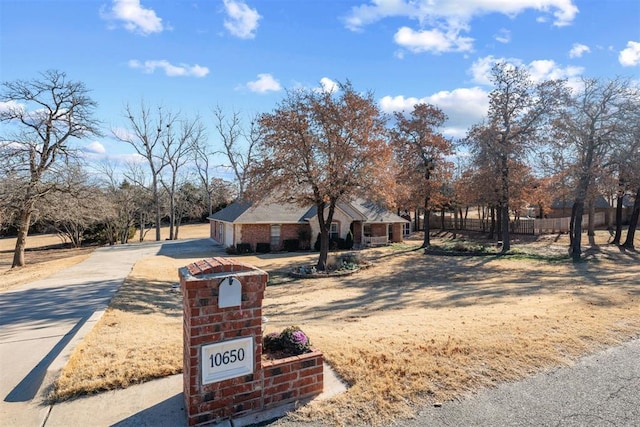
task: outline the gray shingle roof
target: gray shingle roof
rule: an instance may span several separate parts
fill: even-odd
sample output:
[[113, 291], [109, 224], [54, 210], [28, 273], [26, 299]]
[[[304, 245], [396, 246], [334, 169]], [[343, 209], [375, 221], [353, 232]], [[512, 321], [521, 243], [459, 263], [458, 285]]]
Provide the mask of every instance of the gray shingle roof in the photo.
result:
[[[551, 208], [556, 209], [570, 209], [573, 207], [574, 199], [572, 197], [563, 200], [561, 199], [556, 199], [551, 203]], [[601, 195], [596, 197], [595, 202], [595, 208], [602, 209], [611, 207], [608, 201]], [[586, 202], [585, 205], [586, 208]]]
[[210, 216], [209, 219], [240, 224], [275, 223], [305, 223], [305, 215], [309, 209], [308, 207], [301, 207], [294, 204], [270, 203], [236, 202], [219, 211]]
[[[317, 211], [315, 206], [310, 207], [301, 207], [293, 203], [289, 204], [268, 202], [259, 203], [241, 202], [236, 202], [211, 215], [208, 219], [240, 224], [275, 223], [304, 223], [315, 216]], [[366, 222], [381, 222], [386, 223], [407, 222], [407, 220], [384, 208], [380, 207], [374, 203], [363, 199], [356, 199], [350, 202], [339, 203], [338, 207], [354, 220]]]

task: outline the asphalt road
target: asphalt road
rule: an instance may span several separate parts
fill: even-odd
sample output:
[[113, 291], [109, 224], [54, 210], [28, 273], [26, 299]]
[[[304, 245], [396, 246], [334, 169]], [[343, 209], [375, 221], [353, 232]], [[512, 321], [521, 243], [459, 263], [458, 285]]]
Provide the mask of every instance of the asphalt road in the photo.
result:
[[640, 340], [634, 340], [623, 345], [583, 358], [576, 365], [537, 375], [521, 382], [504, 384], [494, 389], [487, 389], [459, 401], [446, 403], [440, 408], [431, 407], [425, 408], [419, 413], [416, 419], [397, 424], [402, 427], [443, 426], [516, 426], [613, 427], [640, 426]]
[[[485, 389], [456, 401], [444, 402], [441, 407], [429, 406], [420, 408], [414, 418], [395, 422], [394, 427], [589, 427], [640, 427], [640, 338], [580, 359], [573, 365], [538, 374], [525, 380], [511, 383], [505, 383], [495, 388]], [[322, 423], [297, 423], [281, 419], [268, 424], [273, 427], [327, 427]]]

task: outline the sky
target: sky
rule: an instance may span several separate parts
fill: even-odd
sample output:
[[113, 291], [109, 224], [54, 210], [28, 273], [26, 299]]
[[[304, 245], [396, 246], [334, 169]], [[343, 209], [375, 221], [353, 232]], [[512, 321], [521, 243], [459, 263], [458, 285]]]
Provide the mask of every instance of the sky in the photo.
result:
[[468, 128], [486, 115], [491, 84], [488, 73], [495, 61], [504, 60], [528, 68], [534, 81], [560, 77], [575, 83], [580, 77], [613, 78], [620, 76], [640, 81], [640, 1], [636, 0], [164, 0], [0, 0], [0, 81], [31, 80], [47, 69], [63, 70], [71, 80], [83, 82], [98, 105], [96, 116], [102, 123], [104, 136], [76, 143], [89, 158], [121, 161], [131, 159], [133, 148], [110, 137], [111, 131], [127, 127], [123, 109], [129, 103], [134, 109], [143, 103], [204, 120], [211, 144], [221, 144], [214, 130], [213, 110], [217, 105], [229, 114], [237, 111], [246, 119], [256, 114], [273, 111], [289, 89], [332, 88], [336, 82], [351, 81], [356, 91], [371, 91], [383, 112], [408, 111], [417, 103], [424, 102], [438, 106], [449, 117], [441, 131], [453, 140], [464, 136]]

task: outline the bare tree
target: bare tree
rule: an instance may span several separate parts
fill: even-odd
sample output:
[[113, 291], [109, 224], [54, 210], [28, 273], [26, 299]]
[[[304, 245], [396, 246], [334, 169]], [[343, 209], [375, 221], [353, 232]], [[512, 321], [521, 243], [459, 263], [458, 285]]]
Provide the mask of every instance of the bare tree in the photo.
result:
[[[436, 131], [446, 120], [446, 116], [441, 110], [434, 106], [425, 104], [416, 104], [408, 117], [399, 112], [395, 113], [396, 124], [392, 132], [392, 142], [399, 170], [399, 180], [405, 182], [409, 189], [410, 198], [416, 201], [420, 200], [425, 214], [423, 247], [430, 247], [430, 239], [429, 220], [432, 208], [431, 201], [437, 194], [442, 185], [441, 180], [434, 180], [433, 177], [445, 177], [447, 170], [444, 166], [446, 155], [453, 154], [452, 142]], [[416, 207], [421, 203], [417, 202]]]
[[163, 157], [166, 165], [165, 172], [159, 175], [160, 180], [169, 198], [169, 215], [170, 219], [169, 240], [173, 240], [177, 238], [177, 234], [176, 227], [179, 227], [179, 222], [176, 218], [176, 194], [180, 185], [179, 178], [179, 174], [187, 163], [193, 158], [194, 147], [199, 146], [204, 138], [204, 128], [198, 118], [191, 120], [184, 120], [177, 117], [172, 123], [179, 128], [175, 133], [172, 128], [172, 124], [167, 124], [167, 136], [163, 143], [164, 152]]
[[[154, 213], [154, 207], [153, 198], [146, 182], [146, 174], [139, 163], [128, 163], [123, 174], [118, 171], [116, 165], [108, 161], [103, 161], [97, 168], [103, 179], [102, 186], [110, 203], [109, 214], [105, 220], [105, 231], [108, 242], [113, 245], [117, 242], [128, 243], [131, 227], [139, 226], [139, 242], [143, 241], [149, 229], [146, 227]], [[126, 176], [123, 180], [122, 175]]]
[[573, 95], [571, 102], [554, 125], [558, 141], [563, 144], [567, 152], [573, 154], [573, 169], [577, 183], [572, 211], [569, 252], [575, 262], [581, 259], [582, 218], [584, 211], [584, 206], [590, 194], [594, 192], [594, 185], [599, 174], [604, 170], [616, 144], [624, 138], [624, 134], [628, 131], [627, 123], [631, 120], [637, 120], [638, 101], [640, 92], [626, 80], [616, 79], [605, 81], [583, 78], [580, 90]]
[[249, 172], [249, 168], [255, 157], [255, 147], [260, 142], [261, 136], [261, 128], [258, 124], [258, 118], [256, 117], [251, 120], [248, 130], [243, 129], [240, 117], [240, 113], [234, 111], [228, 117], [219, 105], [213, 111], [215, 122], [215, 127], [224, 145], [224, 153], [229, 161], [230, 165], [235, 177], [238, 187], [238, 198], [242, 198], [246, 190], [250, 183], [251, 176]]
[[490, 103], [487, 123], [474, 126], [469, 132], [467, 139], [471, 144], [486, 144], [485, 151], [496, 159], [500, 177], [499, 194], [500, 225], [502, 237], [502, 253], [507, 252], [510, 248], [510, 232], [509, 228], [510, 218], [510, 161], [520, 161], [540, 138], [540, 132], [544, 127], [545, 122], [563, 101], [565, 96], [564, 81], [547, 81], [537, 84], [533, 83], [527, 70], [507, 63], [499, 62], [492, 69], [492, 78], [495, 88], [490, 95]]
[[84, 168], [79, 165], [72, 165], [61, 172], [61, 184], [65, 186], [61, 191], [46, 194], [39, 205], [40, 213], [42, 220], [49, 224], [65, 240], [69, 240], [74, 247], [79, 248], [84, 241], [86, 232], [99, 224], [104, 223], [110, 212], [110, 206], [105, 194]]
[[39, 199], [59, 188], [56, 182], [57, 165], [66, 161], [76, 151], [71, 145], [72, 140], [99, 135], [98, 123], [93, 116], [96, 104], [89, 96], [89, 92], [83, 83], [67, 79], [66, 73], [54, 69], [41, 73], [40, 78], [27, 81], [19, 80], [11, 82], [4, 82], [0, 100], [9, 106], [0, 111], [0, 122], [5, 123], [8, 134], [0, 136], [0, 154], [2, 158], [2, 175], [12, 177], [17, 185], [13, 187], [20, 192], [14, 198], [18, 203], [17, 211], [18, 231], [12, 267], [25, 266], [24, 253], [28, 234], [36, 204]]
[[315, 205], [321, 236], [320, 252], [317, 270], [325, 270], [329, 244], [329, 231], [337, 203], [358, 195], [370, 196], [392, 190], [392, 174], [388, 167], [392, 160], [385, 121], [371, 93], [363, 95], [355, 90], [350, 83], [341, 84], [335, 92], [307, 90], [288, 91], [287, 96], [273, 112], [262, 116], [259, 122], [264, 137], [260, 139], [258, 160], [252, 171], [253, 177], [252, 192], [255, 199], [268, 194], [276, 200], [297, 203], [302, 206]]
[[155, 238], [157, 242], [161, 240], [160, 174], [167, 165], [165, 154], [164, 144], [169, 136], [169, 131], [175, 118], [169, 113], [163, 111], [159, 106], [155, 115], [152, 114], [148, 106], [141, 102], [139, 111], [134, 111], [130, 104], [126, 105], [124, 113], [129, 127], [125, 130], [112, 130], [112, 135], [118, 140], [126, 143], [133, 147], [137, 153], [145, 159], [151, 175], [150, 189], [152, 193], [155, 206]]

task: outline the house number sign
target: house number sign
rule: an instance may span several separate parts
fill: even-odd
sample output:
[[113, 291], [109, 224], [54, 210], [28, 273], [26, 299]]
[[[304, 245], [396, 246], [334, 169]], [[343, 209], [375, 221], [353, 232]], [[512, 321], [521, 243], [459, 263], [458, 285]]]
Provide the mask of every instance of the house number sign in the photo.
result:
[[253, 337], [246, 337], [203, 346], [201, 348], [201, 360], [202, 384], [208, 384], [253, 373], [254, 365], [254, 358]]

